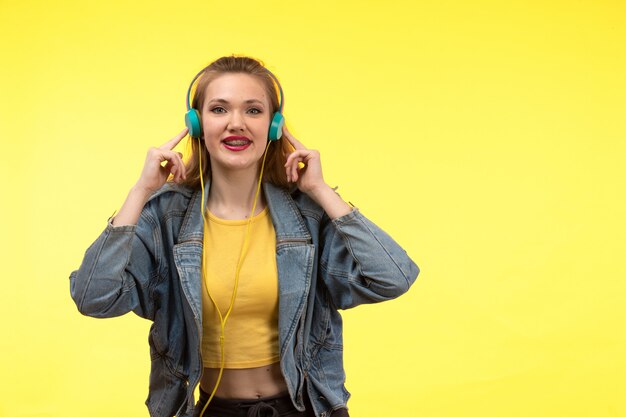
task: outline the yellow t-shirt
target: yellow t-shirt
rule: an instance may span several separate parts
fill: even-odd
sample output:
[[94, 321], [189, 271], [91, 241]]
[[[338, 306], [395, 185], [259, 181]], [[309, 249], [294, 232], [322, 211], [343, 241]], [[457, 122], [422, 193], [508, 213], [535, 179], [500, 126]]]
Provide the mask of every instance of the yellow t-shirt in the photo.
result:
[[[253, 217], [250, 232], [248, 249], [241, 268], [238, 287], [233, 309], [226, 322], [225, 331], [225, 368], [248, 368], [261, 366], [277, 362], [279, 358], [278, 339], [278, 283], [275, 248], [276, 244], [275, 231], [267, 207], [262, 212]], [[230, 305], [234, 287], [237, 263], [239, 259], [246, 231], [247, 220], [226, 220], [218, 218], [210, 213], [205, 220], [204, 244], [203, 315], [202, 355], [204, 367], [219, 368], [221, 363], [220, 344], [220, 318], [207, 292], [207, 287], [224, 318]]]

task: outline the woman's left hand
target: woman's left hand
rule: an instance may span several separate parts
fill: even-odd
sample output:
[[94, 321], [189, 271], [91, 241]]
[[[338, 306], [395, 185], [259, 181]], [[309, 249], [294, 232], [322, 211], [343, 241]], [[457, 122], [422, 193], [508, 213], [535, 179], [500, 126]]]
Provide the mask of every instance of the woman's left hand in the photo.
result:
[[[284, 125], [283, 127], [283, 136], [292, 144], [295, 149], [288, 157], [285, 166], [288, 181], [296, 183], [297, 187], [303, 192], [310, 195], [323, 188], [328, 187], [324, 180], [322, 172], [320, 156], [319, 151], [308, 149], [292, 135]], [[302, 163], [302, 168], [298, 165]]]
[[[329, 186], [325, 182], [322, 173], [320, 155], [318, 151], [308, 149], [301, 143], [291, 135], [287, 128], [283, 126], [283, 136], [294, 146], [295, 150], [288, 157], [285, 166], [288, 181], [296, 183], [299, 190], [305, 193], [324, 209], [324, 210], [331, 219], [335, 219], [345, 215], [352, 211], [352, 207], [342, 200], [340, 196]], [[298, 165], [302, 163], [302, 168]]]

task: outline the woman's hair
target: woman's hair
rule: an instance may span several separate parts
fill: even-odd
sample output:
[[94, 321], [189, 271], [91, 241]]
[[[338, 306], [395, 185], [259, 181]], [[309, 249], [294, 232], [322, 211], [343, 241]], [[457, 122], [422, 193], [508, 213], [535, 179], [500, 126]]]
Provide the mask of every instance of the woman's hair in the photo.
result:
[[[258, 79], [264, 86], [271, 105], [270, 120], [275, 112], [279, 111], [279, 93], [273, 79], [264, 66], [262, 62], [248, 57], [227, 56], [218, 59], [209, 65], [198, 79], [191, 106], [201, 114], [206, 96], [207, 85], [220, 76], [229, 73], [236, 73], [247, 74]], [[294, 150], [290, 143], [284, 137], [270, 144], [268, 149], [262, 181], [266, 181], [285, 188], [291, 186], [287, 180], [284, 165], [286, 161], [288, 154]], [[211, 172], [209, 155], [203, 140], [190, 139], [190, 154], [186, 166], [186, 179], [183, 184], [192, 188], [200, 188], [200, 178], [199, 153], [202, 160], [202, 166], [204, 178], [210, 178]]]

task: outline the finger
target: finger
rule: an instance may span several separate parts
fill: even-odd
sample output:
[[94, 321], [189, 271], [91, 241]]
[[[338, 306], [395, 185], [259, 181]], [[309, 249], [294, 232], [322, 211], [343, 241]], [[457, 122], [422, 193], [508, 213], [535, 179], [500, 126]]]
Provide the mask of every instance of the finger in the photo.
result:
[[168, 162], [169, 163], [165, 166], [169, 170], [168, 174], [172, 176], [172, 181], [177, 183], [180, 182], [181, 178], [181, 171], [180, 167], [178, 163], [174, 163]]
[[288, 156], [287, 163], [289, 166], [290, 175], [294, 177], [296, 182], [302, 170], [303, 171], [307, 166], [308, 162], [316, 157], [318, 151], [306, 149], [308, 150], [299, 150], [295, 151]]
[[172, 177], [173, 181], [175, 181], [176, 182], [178, 178], [177, 175], [178, 171], [178, 166], [176, 165], [172, 165], [170, 171], [169, 169], [169, 173]]
[[303, 159], [301, 156], [297, 156], [299, 157], [293, 159], [290, 167], [291, 169], [291, 175], [294, 180], [294, 182], [298, 182], [299, 175], [300, 163], [302, 163]]
[[291, 176], [291, 168], [289, 164], [287, 162], [284, 166], [285, 170], [286, 178], [287, 176], [287, 181], [290, 182], [292, 181]]
[[174, 152], [174, 157], [176, 168], [176, 178], [177, 182], [181, 181], [186, 178], [185, 173], [186, 169], [184, 163], [182, 159], [182, 154], [178, 152], [176, 152], [175, 154]]
[[160, 149], [165, 150], [171, 150], [186, 136], [188, 132], [188, 128], [185, 128], [178, 134], [173, 138], [167, 142], [160, 146]]
[[296, 160], [297, 158], [298, 162], [303, 162], [309, 159], [310, 159], [311, 150], [305, 149], [303, 150], [297, 150], [289, 154], [287, 158], [285, 166], [289, 165], [287, 164], [292, 164], [292, 161]]
[[306, 150], [307, 148], [290, 133], [287, 128], [286, 125], [283, 125], [283, 133], [286, 138], [292, 145], [297, 150]]
[[160, 150], [160, 157], [162, 161], [162, 165], [166, 170], [167, 173], [172, 175], [174, 181], [178, 181], [185, 178], [185, 167], [179, 152], [168, 151], [166, 150]]
[[294, 171], [293, 167], [294, 166], [290, 165], [286, 167], [286, 175], [289, 182], [296, 182], [298, 177], [297, 176], [297, 171]]
[[298, 164], [297, 162], [291, 165], [291, 175], [292, 177], [294, 182], [297, 182], [299, 177], [298, 172]]
[[289, 162], [285, 164], [286, 176], [287, 174], [288, 181], [293, 182], [297, 181], [297, 176], [298, 178], [297, 171], [298, 163], [298, 159], [294, 158], [291, 158]]
[[319, 152], [315, 150], [311, 150], [307, 149], [308, 150], [300, 150], [292, 152], [287, 158], [287, 161], [285, 165], [295, 163], [297, 167], [302, 168], [309, 162], [315, 159], [319, 159]]
[[298, 163], [301, 159], [298, 153], [294, 152], [288, 156], [287, 161], [284, 166], [285, 167], [287, 176], [290, 181], [295, 181], [294, 177], [297, 178], [297, 171]]
[[184, 162], [182, 159], [182, 155], [180, 155], [179, 158], [180, 163], [181, 167], [181, 180], [185, 180], [186, 178], [186, 167]]
[[182, 159], [183, 155], [181, 152], [173, 152], [172, 159], [174, 161], [174, 165], [176, 168], [176, 172], [175, 181], [179, 181], [186, 178], [185, 177], [186, 168]]

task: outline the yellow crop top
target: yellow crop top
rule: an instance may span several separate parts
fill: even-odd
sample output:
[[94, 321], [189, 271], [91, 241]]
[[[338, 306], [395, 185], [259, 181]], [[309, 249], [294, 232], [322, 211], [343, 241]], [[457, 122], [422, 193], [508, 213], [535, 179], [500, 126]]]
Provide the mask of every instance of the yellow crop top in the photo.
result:
[[[253, 217], [249, 237], [249, 248], [243, 262], [240, 273], [237, 294], [233, 309], [225, 324], [225, 368], [245, 368], [258, 367], [279, 361], [278, 340], [278, 284], [275, 246], [275, 232], [267, 207], [262, 212]], [[207, 293], [207, 286], [223, 317], [229, 308], [234, 287], [235, 273], [246, 231], [247, 220], [226, 220], [218, 218], [210, 213], [205, 220], [204, 245], [204, 279], [202, 284], [203, 296], [203, 321], [202, 354], [204, 367], [219, 368], [221, 364], [220, 340], [220, 320], [214, 304]]]

